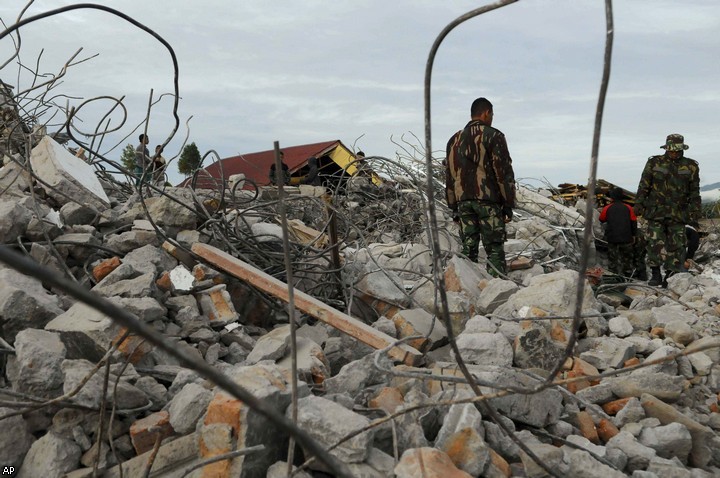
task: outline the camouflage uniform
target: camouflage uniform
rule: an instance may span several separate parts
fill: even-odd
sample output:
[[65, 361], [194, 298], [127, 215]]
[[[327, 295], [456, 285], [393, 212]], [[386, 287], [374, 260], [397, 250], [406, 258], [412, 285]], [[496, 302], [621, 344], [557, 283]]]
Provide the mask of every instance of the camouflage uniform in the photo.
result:
[[[652, 268], [657, 268], [664, 264], [666, 272], [670, 273], [683, 270], [684, 258], [686, 247], [685, 224], [698, 225], [701, 209], [701, 200], [699, 190], [699, 167], [697, 162], [682, 155], [682, 151], [687, 148], [682, 135], [672, 134], [667, 137], [666, 146], [660, 146], [668, 151], [663, 155], [653, 156], [648, 159], [639, 184], [635, 205], [636, 214], [644, 217], [648, 224], [647, 245], [647, 263]], [[673, 151], [680, 151], [680, 157], [673, 159], [668, 154]], [[665, 254], [663, 261], [663, 249]]]
[[478, 259], [478, 249], [481, 239], [488, 258], [487, 270], [493, 275], [498, 275], [494, 268], [503, 274], [507, 271], [505, 262], [504, 245], [506, 236], [504, 216], [509, 216], [515, 204], [515, 188], [512, 162], [503, 133], [479, 120], [472, 120], [452, 137], [447, 144], [446, 193], [448, 205], [459, 214], [462, 230], [463, 254], [476, 263]]

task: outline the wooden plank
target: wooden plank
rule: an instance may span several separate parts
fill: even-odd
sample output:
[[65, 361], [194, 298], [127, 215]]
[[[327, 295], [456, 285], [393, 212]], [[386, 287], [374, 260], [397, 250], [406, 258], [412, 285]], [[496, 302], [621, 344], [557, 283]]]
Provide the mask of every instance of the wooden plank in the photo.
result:
[[[394, 343], [396, 339], [375, 329], [368, 325], [344, 313], [333, 308], [313, 297], [299, 290], [294, 290], [294, 304], [297, 309], [337, 329], [378, 350], [383, 349]], [[288, 287], [285, 283], [214, 247], [203, 243], [195, 243], [192, 247], [192, 251], [216, 267], [287, 303], [289, 299]], [[392, 348], [389, 352], [389, 356], [395, 360], [403, 362], [408, 365], [420, 365], [422, 361], [422, 353], [404, 343]]]

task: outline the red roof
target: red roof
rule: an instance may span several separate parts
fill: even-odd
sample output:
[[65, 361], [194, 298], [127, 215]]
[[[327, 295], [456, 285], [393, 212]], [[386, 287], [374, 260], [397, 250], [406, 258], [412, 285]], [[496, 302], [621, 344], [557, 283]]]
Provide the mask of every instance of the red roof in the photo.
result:
[[[249, 179], [253, 181], [259, 186], [270, 185], [269, 174], [270, 167], [274, 162], [274, 149], [258, 152], [229, 157], [209, 165], [204, 168], [212, 177], [218, 179], [222, 177], [226, 180], [232, 175], [242, 173]], [[335, 148], [341, 142], [337, 140], [324, 142], [280, 148], [284, 155], [283, 161], [287, 164], [291, 173], [303, 167], [311, 156], [319, 157]], [[201, 181], [198, 177], [198, 187], [202, 187]]]

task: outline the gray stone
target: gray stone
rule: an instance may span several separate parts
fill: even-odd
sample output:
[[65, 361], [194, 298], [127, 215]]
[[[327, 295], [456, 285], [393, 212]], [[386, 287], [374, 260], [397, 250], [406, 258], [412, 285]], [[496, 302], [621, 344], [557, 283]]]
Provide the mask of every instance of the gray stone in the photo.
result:
[[681, 320], [671, 320], [666, 323], [664, 329], [665, 337], [670, 338], [674, 341], [679, 344], [685, 345], [689, 344], [695, 340], [695, 333], [691, 326], [685, 320], [679, 319]]
[[[296, 359], [295, 364], [298, 375], [301, 379], [307, 383], [322, 383], [325, 379], [330, 377], [330, 366], [323, 352], [322, 347], [310, 339], [303, 337], [296, 337]], [[278, 360], [277, 365], [289, 373], [292, 369], [292, 357], [289, 346], [283, 359]]]
[[497, 308], [508, 300], [510, 296], [517, 292], [519, 288], [515, 282], [497, 278], [490, 281], [480, 294], [477, 303], [479, 308], [478, 312], [482, 314], [488, 314], [494, 312]]
[[146, 395], [152, 402], [154, 411], [159, 410], [164, 407], [168, 400], [168, 393], [166, 387], [158, 382], [153, 377], [147, 376], [142, 376], [133, 384]]
[[490, 452], [490, 448], [484, 440], [481, 433], [475, 428], [465, 427], [445, 437], [442, 442], [437, 442], [435, 447], [443, 451], [448, 454], [453, 462], [460, 470], [464, 471], [471, 476], [481, 476], [486, 467], [491, 460]]
[[[148, 404], [148, 398], [142, 391], [124, 380], [120, 380], [111, 370], [106, 398], [109, 403], [114, 403], [119, 410], [140, 408]], [[86, 360], [64, 360], [61, 365], [64, 376], [63, 393], [69, 393], [77, 389], [94, 368], [94, 364]], [[90, 407], [99, 407], [102, 399], [102, 395], [104, 376], [104, 369], [100, 370], [88, 380], [74, 397], [74, 401], [79, 404]]]
[[691, 471], [687, 469], [676, 459], [666, 459], [658, 457], [653, 458], [650, 463], [647, 469], [648, 472], [653, 473], [658, 477], [667, 478], [692, 478], [693, 475]]
[[[525, 445], [549, 468], [561, 471], [559, 468], [563, 465], [563, 451], [559, 448], [552, 445], [536, 442], [530, 442], [524, 441]], [[532, 459], [523, 451], [520, 452], [521, 458], [527, 478], [539, 478], [547, 476], [545, 470]]]
[[[307, 338], [313, 341], [317, 344], [322, 347], [329, 337], [326, 327], [319, 323], [315, 325], [304, 324], [296, 330], [297, 336]], [[378, 322], [382, 321], [386, 324], [388, 324], [392, 327], [393, 337], [395, 333], [395, 328], [393, 323], [386, 318], [382, 317], [372, 325], [373, 327], [379, 330], [376, 326]]]
[[480, 315], [476, 315], [469, 319], [465, 325], [465, 328], [462, 333], [496, 333], [498, 328], [491, 320], [485, 317]]
[[101, 241], [93, 232], [77, 232], [63, 234], [54, 239], [54, 243], [59, 251], [63, 256], [72, 258], [80, 262], [84, 262], [97, 252], [95, 246], [101, 246]]
[[160, 242], [159, 237], [154, 231], [132, 230], [117, 234], [113, 234], [106, 237], [105, 246], [122, 254], [126, 254], [134, 250], [148, 246], [157, 246]]
[[0, 315], [2, 319], [3, 337], [10, 343], [14, 342], [16, 334], [23, 329], [30, 328], [42, 329], [50, 320], [63, 312], [58, 298], [45, 290], [42, 286], [41, 282], [7, 267], [0, 266]]
[[100, 204], [106, 207], [109, 206], [109, 200], [96, 176], [94, 167], [72, 154], [48, 136], [44, 136], [32, 150], [30, 160], [34, 173], [43, 181], [39, 185], [45, 190], [47, 194], [57, 202], [63, 204], [73, 201], [84, 204]]
[[[114, 342], [118, 340], [123, 333], [123, 327], [116, 323], [108, 316], [81, 302], [76, 302], [67, 312], [63, 313], [48, 323], [45, 327], [46, 331], [58, 332], [67, 350], [67, 359], [86, 359], [92, 361], [99, 361]], [[150, 344], [144, 344], [134, 351], [137, 355], [150, 349]], [[130, 339], [128, 343], [135, 341], [139, 342], [138, 338]]]
[[688, 345], [686, 349], [688, 353], [706, 347], [702, 352], [708, 356], [714, 363], [720, 363], [720, 337], [710, 336], [704, 336], [694, 341]]
[[639, 441], [644, 445], [654, 449], [659, 457], [666, 458], [677, 457], [683, 464], [687, 463], [687, 460], [692, 447], [692, 438], [690, 433], [686, 427], [679, 423], [672, 423], [667, 425], [654, 428], [644, 428], [639, 437]]
[[691, 363], [697, 374], [701, 376], [705, 376], [709, 375], [714, 365], [714, 363], [710, 357], [703, 352], [697, 352], [686, 356]]
[[31, 220], [33, 212], [14, 201], [4, 199], [0, 201], [0, 242], [5, 244], [14, 242], [23, 235]]
[[81, 224], [91, 224], [100, 212], [95, 209], [84, 204], [73, 202], [68, 202], [59, 209], [60, 216], [64, 224], [70, 226]]
[[397, 339], [397, 331], [394, 322], [386, 317], [382, 316], [372, 324], [373, 328], [390, 336]]
[[359, 290], [361, 295], [376, 299], [405, 308], [409, 305], [409, 298], [402, 287], [403, 282], [401, 278], [389, 271], [373, 271], [363, 276], [361, 280], [356, 284], [356, 288]]
[[[95, 286], [92, 291], [106, 297], [118, 296], [129, 298], [152, 297], [159, 297], [160, 294], [155, 283], [155, 273], [148, 273], [135, 277], [113, 282], [112, 280], [108, 281], [109, 278], [113, 277], [113, 272]], [[118, 269], [124, 266], [123, 263]]]
[[[298, 400], [298, 411], [297, 424], [321, 444], [325, 447], [335, 444], [348, 434], [367, 427], [370, 423], [368, 419], [349, 410], [336, 403], [321, 397], [310, 396]], [[345, 441], [329, 452], [341, 460], [350, 463], [359, 463], [365, 461], [369, 456], [375, 430], [371, 429]]]
[[151, 322], [155, 320], [164, 319], [167, 315], [167, 309], [156, 299], [152, 297], [139, 297], [127, 298], [114, 296], [109, 298], [109, 301], [113, 303], [135, 315], [139, 319], [144, 322]]
[[622, 428], [627, 424], [637, 422], [646, 417], [645, 412], [638, 398], [632, 397], [627, 403], [616, 415], [614, 419], [614, 423], [618, 428]]
[[26, 393], [48, 398], [56, 397], [61, 395], [63, 386], [63, 376], [61, 364], [66, 357], [66, 349], [61, 340], [59, 335], [54, 333], [36, 329], [25, 329], [17, 334], [14, 346], [16, 353], [8, 364], [8, 377], [12, 384], [15, 391]]
[[[286, 478], [288, 475], [288, 463], [284, 461], [278, 461], [269, 467], [265, 478]], [[312, 478], [311, 475], [303, 471], [299, 471], [292, 475], [293, 476], [299, 478]], [[298, 468], [294, 465], [291, 469], [295, 470]]]
[[254, 364], [263, 360], [277, 360], [282, 358], [286, 353], [290, 345], [290, 325], [276, 328], [258, 339], [254, 347], [247, 358], [247, 364]]
[[576, 450], [569, 453], [569, 457], [568, 461], [569, 467], [569, 471], [568, 476], [574, 476], [588, 478], [622, 478], [626, 476], [624, 473], [598, 461], [585, 451], [580, 450]]
[[[4, 419], [2, 422], [3, 431], [0, 435], [0, 462], [1, 466], [11, 466], [19, 469], [26, 454], [33, 444], [35, 439], [29, 431], [26, 421], [20, 414], [16, 416]], [[0, 417], [15, 411], [14, 409], [0, 407]]]
[[175, 395], [168, 405], [168, 411], [170, 416], [169, 421], [175, 431], [181, 435], [189, 433], [195, 430], [197, 422], [205, 412], [208, 405], [212, 397], [212, 393], [200, 385], [193, 383], [188, 383]]
[[40, 265], [46, 267], [56, 273], [61, 275], [66, 273], [66, 270], [64, 266], [64, 260], [62, 261], [58, 258], [59, 254], [55, 254], [49, 247], [37, 242], [31, 244], [30, 253], [30, 257]]
[[640, 332], [644, 331], [646, 332], [651, 330], [652, 324], [652, 315], [651, 311], [647, 310], [626, 310], [628, 311], [623, 311], [622, 316], [626, 317], [633, 327], [634, 330]]
[[478, 432], [481, 439], [484, 437], [484, 429], [482, 425], [482, 417], [476, 406], [472, 403], [466, 404], [455, 404], [451, 405], [443, 421], [439, 432], [436, 438], [435, 446], [441, 449], [450, 436], [466, 428], [471, 428]]
[[[29, 172], [20, 164], [14, 162], [10, 162], [0, 167], [0, 188], [5, 198], [12, 197], [24, 197], [31, 187], [32, 182], [32, 178]], [[1, 166], [3, 161], [0, 161]]]
[[611, 332], [616, 336], [620, 338], [626, 337], [632, 334], [634, 330], [633, 326], [627, 317], [621, 316], [611, 318], [608, 322], [608, 325]]
[[639, 373], [633, 372], [627, 376], [610, 379], [614, 395], [622, 398], [627, 397], [640, 397], [644, 394], [647, 393], [667, 401], [675, 401], [681, 397], [685, 380], [682, 376], [673, 376], [660, 372]]
[[643, 470], [647, 468], [650, 462], [656, 455], [655, 450], [644, 445], [637, 441], [634, 436], [627, 432], [622, 431], [607, 441], [606, 448], [611, 449], [617, 449], [623, 452], [628, 458], [627, 471], [632, 472], [636, 470]]
[[632, 343], [619, 338], [609, 337], [604, 338], [595, 338], [585, 339], [581, 341], [580, 346], [581, 353], [580, 358], [586, 361], [601, 371], [611, 368], [621, 368], [625, 361], [629, 359], [635, 355], [635, 349]]
[[464, 333], [457, 337], [457, 346], [463, 359], [468, 363], [473, 364], [494, 365], [504, 367], [508, 367], [512, 366], [513, 358], [513, 352], [512, 347], [505, 337], [499, 333], [492, 334], [486, 333], [474, 333], [468, 334]]
[[[635, 373], [644, 373], [661, 372], [670, 375], [677, 375], [678, 371], [678, 366], [676, 360], [672, 359], [653, 365], [649, 365], [643, 368], [638, 369]], [[680, 350], [675, 347], [668, 345], [663, 345], [650, 354], [645, 360], [645, 362], [664, 359], [667, 357], [677, 354]]]
[[423, 309], [407, 309], [397, 312], [392, 319], [396, 328], [398, 338], [421, 335], [426, 338], [411, 341], [410, 345], [423, 350], [432, 350], [446, 344], [448, 340], [448, 336], [447, 331], [440, 319], [427, 312]]
[[613, 399], [612, 386], [609, 382], [603, 381], [600, 384], [582, 389], [576, 392], [577, 397], [584, 401], [595, 404], [602, 404], [612, 400]]
[[551, 335], [551, 325], [544, 321], [538, 321], [523, 324], [520, 332], [514, 342], [514, 361], [516, 366], [522, 368], [536, 368], [551, 371], [556, 367], [559, 361], [563, 359], [565, 351], [565, 345], [554, 340]]
[[[468, 317], [473, 316], [475, 306], [471, 303], [471, 299], [463, 292], [447, 291], [447, 297], [449, 316], [456, 335], [460, 333], [463, 329]], [[412, 295], [412, 300], [427, 311], [438, 316], [441, 314], [440, 305], [436, 299], [436, 291], [432, 282], [428, 281], [423, 285], [415, 290]]]
[[386, 372], [379, 370], [375, 365], [376, 358], [383, 369], [392, 369], [393, 365], [391, 360], [386, 355], [376, 352], [361, 359], [349, 363], [342, 367], [338, 374], [325, 380], [324, 384], [327, 393], [347, 393], [352, 396], [356, 396], [364, 387], [385, 383], [390, 380]]
[[[497, 315], [510, 317], [517, 316], [517, 312], [524, 306], [536, 307], [546, 311], [551, 314], [572, 317], [574, 313], [576, 298], [576, 290], [578, 279], [578, 272], [567, 269], [531, 278], [529, 286], [520, 290], [511, 296], [506, 303], [494, 310]], [[595, 298], [590, 286], [585, 282], [583, 293], [582, 314], [594, 313], [601, 309], [601, 305]], [[571, 320], [562, 321], [564, 326], [570, 327]]]
[[178, 265], [178, 261], [161, 248], [149, 244], [132, 250], [123, 257], [123, 263], [131, 265], [140, 273], [145, 273], [152, 272], [161, 273], [165, 271], [170, 271]]
[[649, 394], [644, 394], [641, 398], [641, 403], [647, 415], [658, 419], [664, 425], [668, 425], [672, 423], [679, 423], [685, 426], [689, 431], [692, 437], [692, 447], [689, 460], [690, 465], [695, 467], [702, 468], [706, 467], [713, 457], [713, 450], [718, 448], [711, 443], [714, 435], [711, 429], [703, 425], [689, 417], [681, 413], [671, 406]]
[[671, 322], [678, 321], [686, 324], [691, 325], [697, 322], [698, 318], [694, 313], [686, 310], [681, 306], [675, 303], [651, 308], [651, 319], [652, 327], [664, 327]]
[[40, 477], [49, 478], [61, 478], [68, 472], [74, 470], [78, 467], [81, 454], [81, 449], [73, 440], [56, 435], [52, 432], [49, 432], [34, 443], [26, 455], [17, 478], [36, 478]]
[[120, 217], [118, 221], [131, 221], [137, 219], [146, 219], [148, 214], [156, 224], [164, 229], [169, 236], [173, 237], [181, 230], [189, 230], [196, 229], [198, 217], [193, 208], [188, 208], [184, 204], [193, 204], [195, 200], [193, 196], [194, 192], [187, 188], [175, 188], [166, 188], [165, 195], [145, 199], [145, 204], [147, 208], [147, 214], [139, 202], [135, 203], [131, 208]]

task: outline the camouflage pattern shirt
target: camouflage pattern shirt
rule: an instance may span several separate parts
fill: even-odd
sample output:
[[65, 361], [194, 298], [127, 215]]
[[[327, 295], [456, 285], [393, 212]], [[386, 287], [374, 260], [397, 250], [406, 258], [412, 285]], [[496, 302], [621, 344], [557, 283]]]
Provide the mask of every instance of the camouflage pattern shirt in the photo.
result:
[[446, 178], [446, 199], [451, 209], [456, 210], [458, 201], [474, 200], [511, 207], [515, 207], [515, 184], [512, 164], [504, 134], [498, 130], [479, 121], [471, 120], [463, 130], [459, 131], [449, 140], [446, 150], [447, 157]]
[[665, 154], [650, 157], [646, 164], [641, 177], [635, 202], [635, 211], [637, 215], [649, 220], [662, 221], [668, 221], [684, 224], [693, 224], [699, 221], [701, 213], [701, 199], [699, 189], [699, 166], [696, 161], [686, 157], [671, 159]]

